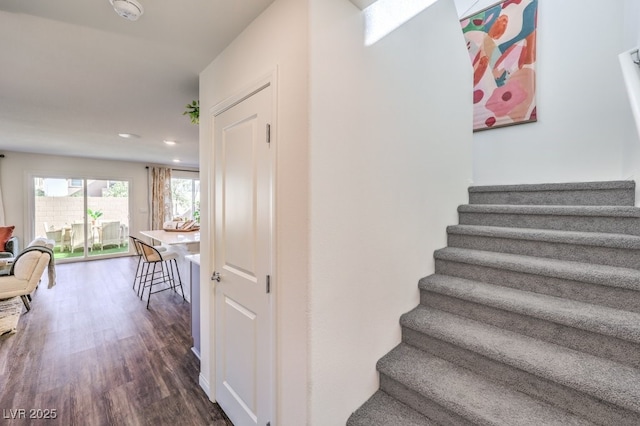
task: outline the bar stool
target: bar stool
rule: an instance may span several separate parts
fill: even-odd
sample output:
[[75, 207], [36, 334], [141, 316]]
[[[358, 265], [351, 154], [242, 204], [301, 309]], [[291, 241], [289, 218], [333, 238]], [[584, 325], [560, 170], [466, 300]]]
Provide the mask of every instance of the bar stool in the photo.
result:
[[[143, 263], [142, 267], [143, 271], [141, 274], [140, 283], [141, 292], [140, 297], [143, 298], [145, 288], [149, 287], [149, 292], [147, 302], [147, 310], [149, 307], [150, 299], [152, 294], [168, 290], [172, 290], [177, 293], [177, 287], [179, 287], [184, 301], [185, 299], [181, 279], [177, 263], [178, 254], [169, 250], [162, 252], [152, 246], [147, 244], [140, 240], [137, 240], [137, 244], [142, 254]], [[154, 286], [161, 286], [168, 285], [168, 287], [164, 287], [154, 291]], [[145, 264], [146, 266], [146, 273], [144, 270]]]
[[[129, 236], [131, 243], [135, 250], [136, 255], [138, 258], [136, 269], [133, 281], [132, 289], [136, 290], [136, 284], [140, 284], [142, 273], [141, 269], [142, 263], [142, 252], [138, 244], [138, 239], [130, 235]], [[139, 286], [137, 291], [139, 294]]]
[[[138, 260], [136, 270], [133, 281], [132, 289], [135, 289], [137, 293], [140, 297], [141, 279], [144, 274], [144, 268], [145, 264], [142, 262], [143, 254], [141, 249], [138, 244], [141, 240], [129, 234], [129, 237], [135, 250]], [[167, 251], [167, 248], [162, 246], [152, 246], [161, 253]], [[138, 288], [136, 289], [136, 284], [138, 284]]]

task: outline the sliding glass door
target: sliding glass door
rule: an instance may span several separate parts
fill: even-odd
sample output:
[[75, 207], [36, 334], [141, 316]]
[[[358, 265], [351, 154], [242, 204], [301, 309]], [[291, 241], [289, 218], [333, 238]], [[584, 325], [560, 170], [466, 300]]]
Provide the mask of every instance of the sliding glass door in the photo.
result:
[[33, 213], [34, 235], [46, 237], [54, 242], [55, 259], [77, 259], [118, 254], [129, 252], [128, 242], [129, 228], [129, 182], [118, 180], [97, 180], [81, 178], [34, 177], [34, 206]]

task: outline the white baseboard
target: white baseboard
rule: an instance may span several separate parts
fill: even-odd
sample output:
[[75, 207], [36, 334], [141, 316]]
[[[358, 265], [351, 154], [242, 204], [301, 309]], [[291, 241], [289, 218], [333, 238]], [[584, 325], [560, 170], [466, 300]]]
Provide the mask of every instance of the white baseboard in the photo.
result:
[[194, 347], [192, 347], [191, 350], [196, 356], [199, 360], [201, 360], [201, 356], [199, 350]]
[[213, 401], [211, 394], [210, 385], [207, 379], [201, 374], [199, 376], [199, 384], [209, 398], [209, 399]]

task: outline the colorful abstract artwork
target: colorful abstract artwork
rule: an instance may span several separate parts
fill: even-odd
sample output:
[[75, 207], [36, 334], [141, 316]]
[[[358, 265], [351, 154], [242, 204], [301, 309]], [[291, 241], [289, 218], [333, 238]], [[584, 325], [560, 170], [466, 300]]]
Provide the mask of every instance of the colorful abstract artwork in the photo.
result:
[[484, 130], [498, 127], [537, 121], [536, 90], [535, 82], [537, 15], [538, 0], [506, 0], [461, 20], [462, 27], [473, 68], [474, 131]]

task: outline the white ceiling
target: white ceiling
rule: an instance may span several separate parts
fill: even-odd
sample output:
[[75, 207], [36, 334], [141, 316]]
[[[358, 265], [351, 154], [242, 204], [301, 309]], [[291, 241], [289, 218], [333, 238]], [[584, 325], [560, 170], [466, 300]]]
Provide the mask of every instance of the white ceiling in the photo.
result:
[[[198, 98], [198, 75], [246, 26], [274, 0], [140, 0], [145, 12], [135, 23], [116, 15], [108, 0], [0, 0], [0, 150], [125, 160], [174, 165], [173, 159], [178, 158], [183, 166], [198, 167], [198, 127], [182, 114], [187, 103]], [[137, 134], [140, 138], [126, 140], [116, 135], [122, 132]], [[178, 140], [178, 145], [170, 147], [163, 143], [164, 138]]]

